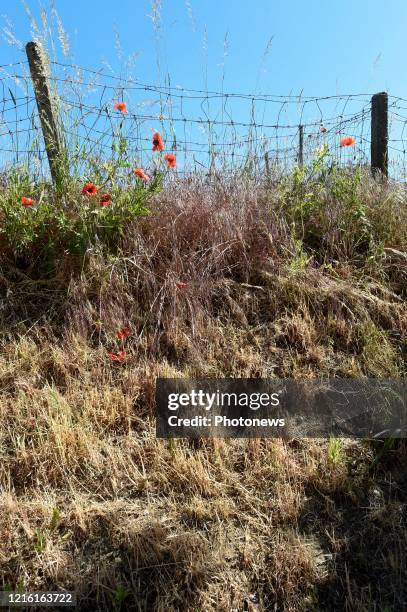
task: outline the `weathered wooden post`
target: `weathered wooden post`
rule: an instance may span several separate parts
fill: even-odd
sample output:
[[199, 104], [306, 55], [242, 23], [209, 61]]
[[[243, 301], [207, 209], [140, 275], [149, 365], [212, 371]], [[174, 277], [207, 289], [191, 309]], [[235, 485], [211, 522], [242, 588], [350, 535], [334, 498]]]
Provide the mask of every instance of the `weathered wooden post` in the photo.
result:
[[371, 112], [371, 170], [373, 175], [380, 173], [387, 178], [388, 174], [388, 94], [384, 92], [373, 95], [371, 103], [372, 107]]
[[26, 52], [29, 64], [31, 76], [41, 123], [49, 165], [53, 182], [58, 188], [61, 184], [62, 178], [62, 147], [49, 85], [45, 65], [45, 55], [41, 45], [35, 42], [29, 42], [26, 46]]
[[299, 167], [303, 168], [304, 162], [304, 126], [300, 124], [299, 129], [299, 144], [298, 163]]

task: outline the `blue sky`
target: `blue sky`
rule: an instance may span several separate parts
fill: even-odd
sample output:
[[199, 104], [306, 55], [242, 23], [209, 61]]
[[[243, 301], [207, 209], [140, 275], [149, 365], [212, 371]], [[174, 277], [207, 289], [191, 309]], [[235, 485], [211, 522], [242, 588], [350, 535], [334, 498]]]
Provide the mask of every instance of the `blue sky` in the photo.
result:
[[[156, 21], [152, 18], [154, 14], [153, 0], [55, 0], [55, 4], [70, 41], [70, 58], [66, 61], [57, 43], [58, 59], [132, 78], [147, 83], [216, 91], [276, 95], [330, 96], [338, 94], [368, 94], [385, 90], [394, 95], [407, 99], [407, 79], [403, 79], [407, 54], [407, 0], [390, 0], [384, 5], [382, 0], [203, 0], [156, 0]], [[329, 146], [335, 148], [336, 154], [353, 156], [354, 150], [345, 153], [339, 146], [339, 134], [356, 136], [358, 156], [364, 161], [369, 154], [369, 115], [367, 110], [360, 121], [338, 125], [337, 117], [343, 115], [348, 117], [368, 107], [371, 98], [367, 95], [354, 101], [336, 100], [306, 105], [305, 109], [296, 101], [281, 108], [277, 103], [256, 102], [256, 123], [288, 125], [288, 129], [278, 134], [269, 128], [258, 130], [254, 137], [261, 143], [266, 137], [270, 154], [282, 148], [295, 159], [298, 140], [298, 123], [305, 123], [306, 142], [313, 152], [320, 143], [331, 138]], [[198, 123], [184, 124], [173, 117], [200, 119], [204, 116], [200, 101], [176, 100], [171, 108], [166, 108], [167, 125], [157, 125], [161, 102], [150, 99], [129, 91], [122, 97], [131, 105], [132, 113], [154, 115], [149, 119], [134, 122], [142, 142], [149, 142], [153, 129], [163, 129], [168, 141], [177, 138], [177, 152], [188, 142], [189, 154], [208, 153], [208, 131]], [[3, 26], [7, 29], [10, 23], [17, 39], [24, 43], [32, 38], [30, 22], [22, 2], [14, 0], [2, 10]], [[225, 108], [234, 122], [250, 121], [251, 100], [229, 99]], [[247, 128], [220, 128], [215, 137], [219, 146], [229, 140], [247, 142]], [[3, 33], [0, 65], [25, 57], [22, 50], [8, 44]], [[204, 109], [210, 117], [224, 121], [227, 117], [220, 99]], [[40, 3], [36, 0], [25, 0], [35, 19], [40, 23]], [[111, 109], [113, 100], [102, 102], [84, 95], [84, 99], [96, 110], [105, 104]], [[404, 123], [395, 121], [392, 138], [399, 138]], [[327, 125], [328, 134], [321, 136], [320, 124]], [[130, 73], [128, 66], [128, 57], [135, 57]], [[129, 133], [135, 134], [134, 124], [128, 123]], [[44, 1], [44, 6], [50, 15], [52, 6]], [[57, 41], [56, 24], [54, 19], [52, 28]], [[403, 149], [405, 145], [395, 142], [391, 145]], [[86, 133], [89, 138], [90, 132], [85, 125], [81, 127]]]
[[[387, 89], [394, 94], [407, 97], [407, 80], [399, 77], [404, 74], [407, 54], [407, 2], [403, 0], [389, 0], [384, 4], [382, 0], [254, 0], [250, 2], [239, 0], [162, 0], [159, 44], [161, 72], [157, 74], [157, 42], [151, 18], [152, 10], [149, 0], [57, 0], [56, 5], [70, 38], [72, 54], [78, 63], [91, 67], [99, 67], [104, 59], [118, 70], [120, 65], [117, 55], [115, 30], [119, 33], [124, 55], [139, 53], [134, 73], [144, 81], [155, 82], [169, 73], [173, 84], [201, 88], [205, 83], [204, 74], [207, 67], [209, 88], [220, 88], [224, 74], [224, 90], [283, 94], [304, 92], [307, 96], [381, 91]], [[30, 27], [24, 8], [18, 0], [14, 0], [3, 7], [2, 14], [10, 18], [18, 38], [23, 41], [30, 39]], [[1, 63], [15, 58], [18, 53], [2, 41]], [[35, 17], [39, 15], [37, 0], [26, 0]], [[269, 53], [264, 59], [265, 46], [272, 37]], [[192, 20], [188, 4], [193, 14]]]

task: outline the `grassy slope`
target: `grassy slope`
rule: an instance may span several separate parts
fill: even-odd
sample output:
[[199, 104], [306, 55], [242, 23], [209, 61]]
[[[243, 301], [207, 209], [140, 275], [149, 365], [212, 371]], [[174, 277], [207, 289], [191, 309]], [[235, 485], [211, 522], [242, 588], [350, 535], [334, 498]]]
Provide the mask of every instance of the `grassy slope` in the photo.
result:
[[[386, 450], [367, 442], [312, 440], [211, 440], [199, 444], [154, 440], [153, 403], [155, 376], [209, 376], [264, 377], [371, 376], [396, 377], [405, 375], [406, 201], [402, 189], [340, 175], [333, 180], [304, 186], [298, 179], [288, 185], [264, 185], [245, 179], [175, 182], [155, 198], [151, 215], [128, 226], [118, 255], [104, 255], [96, 247], [87, 254], [84, 267], [61, 252], [56, 273], [44, 277], [36, 249], [13, 262], [8, 252], [1, 262], [0, 451], [0, 586], [35, 590], [62, 587], [77, 590], [83, 609], [170, 610], [403, 610], [407, 605], [407, 482], [405, 472], [407, 448], [404, 442]], [[106, 351], [119, 349], [114, 333], [126, 324], [131, 327], [126, 364], [110, 363]], [[178, 280], [189, 283], [185, 289], [175, 288]]]

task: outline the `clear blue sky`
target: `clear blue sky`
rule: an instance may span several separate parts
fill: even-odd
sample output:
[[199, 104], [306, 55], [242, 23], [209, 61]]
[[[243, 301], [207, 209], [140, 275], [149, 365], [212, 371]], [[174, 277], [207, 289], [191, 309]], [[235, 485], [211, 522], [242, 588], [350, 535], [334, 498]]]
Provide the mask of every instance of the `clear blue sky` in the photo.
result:
[[[302, 0], [154, 0], [55, 0], [55, 4], [70, 41], [70, 56], [68, 60], [88, 68], [110, 70], [117, 76], [131, 77], [146, 83], [177, 86], [187, 88], [230, 92], [279, 95], [328, 96], [339, 94], [368, 94], [384, 90], [393, 95], [407, 98], [407, 78], [403, 78], [407, 54], [407, 0]], [[122, 98], [130, 104], [131, 112], [141, 115], [154, 113], [154, 117], [137, 124], [141, 135], [149, 144], [153, 129], [163, 129], [168, 141], [187, 142], [191, 153], [207, 152], [206, 135], [200, 123], [183, 124], [185, 117], [192, 119], [204, 117], [223, 121], [233, 118], [233, 128], [219, 129], [214, 139], [224, 144], [238, 136], [244, 144], [245, 128], [236, 129], [236, 122], [256, 121], [256, 131], [259, 124], [289, 126], [283, 143], [270, 126], [255, 134], [258, 142], [266, 136], [271, 154], [274, 146], [297, 149], [299, 124], [306, 124], [306, 142], [313, 150], [320, 141], [320, 124], [328, 127], [333, 146], [338, 149], [340, 135], [355, 135], [363, 160], [369, 155], [370, 119], [367, 111], [359, 125], [346, 124], [335, 127], [338, 117], [348, 117], [368, 107], [371, 98], [326, 101], [301, 108], [299, 103], [283, 105], [256, 101], [256, 113], [251, 120], [251, 100], [229, 99], [225, 105], [221, 99], [210, 101], [210, 107], [202, 108], [201, 101], [172, 98], [165, 110], [156, 99], [152, 106], [147, 93], [135, 100], [127, 89]], [[14, 0], [2, 8], [4, 29], [11, 27], [17, 39], [24, 43], [32, 38], [32, 27], [22, 2]], [[25, 57], [23, 51], [7, 43], [3, 32], [0, 65]], [[25, 0], [35, 19], [41, 24], [39, 0]], [[84, 101], [100, 109], [102, 102], [96, 98], [98, 92], [83, 97]], [[157, 117], [169, 114], [175, 122], [160, 127]], [[392, 128], [392, 138], [398, 138], [404, 123], [400, 122]], [[130, 55], [136, 57], [131, 73], [125, 63]], [[51, 16], [52, 1], [43, 0], [45, 8]], [[64, 60], [60, 46], [57, 42], [57, 59]], [[56, 19], [50, 19], [56, 42]], [[98, 134], [94, 127], [87, 134]], [[394, 147], [405, 148], [394, 140]], [[154, 4], [157, 18], [153, 24]]]
[[[224, 70], [224, 90], [248, 92], [257, 91], [280, 94], [299, 93], [302, 89], [305, 95], [322, 95], [389, 90], [393, 94], [407, 97], [407, 79], [403, 78], [407, 55], [407, 0], [307, 0], [188, 0], [162, 0], [159, 48], [161, 75], [157, 75], [157, 43], [151, 19], [152, 9], [149, 0], [56, 0], [56, 6], [70, 38], [73, 57], [80, 64], [90, 67], [100, 67], [103, 59], [119, 70], [115, 37], [115, 30], [119, 33], [125, 56], [139, 52], [134, 75], [148, 82], [155, 82], [169, 72], [172, 84], [200, 88], [205, 85], [204, 73], [207, 66], [209, 88], [220, 89]], [[2, 6], [2, 14], [10, 19], [20, 40], [25, 41], [30, 38], [29, 22], [22, 4], [17, 0]], [[2, 40], [1, 64], [19, 55]], [[36, 18], [40, 14], [37, 0], [26, 0]], [[264, 52], [271, 37], [271, 46], [265, 59]], [[191, 19], [188, 3], [194, 15]]]

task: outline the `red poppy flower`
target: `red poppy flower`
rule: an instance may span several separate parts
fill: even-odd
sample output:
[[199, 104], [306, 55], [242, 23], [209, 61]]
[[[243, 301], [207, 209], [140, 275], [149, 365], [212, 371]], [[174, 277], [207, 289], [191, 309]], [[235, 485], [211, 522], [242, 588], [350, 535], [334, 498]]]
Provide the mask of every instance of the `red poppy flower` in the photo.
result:
[[100, 198], [100, 206], [109, 206], [112, 202], [111, 196], [109, 194], [105, 193], [106, 194], [102, 194]]
[[26, 197], [22, 197], [21, 199], [21, 203], [25, 206], [33, 206], [34, 204], [34, 200]]
[[356, 144], [356, 140], [352, 137], [345, 137], [341, 139], [340, 144], [341, 147], [347, 147], [352, 146]]
[[150, 180], [150, 178], [141, 168], [137, 168], [133, 171], [136, 176], [146, 182]]
[[122, 341], [127, 338], [129, 337], [130, 333], [131, 333], [129, 328], [128, 327], [124, 327], [124, 328], [117, 332], [117, 338]]
[[124, 114], [126, 114], [128, 113], [127, 106], [125, 102], [119, 102], [114, 105], [114, 109], [119, 111]]
[[175, 283], [177, 288], [179, 289], [183, 289], [187, 288], [187, 283], [183, 282], [177, 282]]
[[125, 351], [122, 350], [116, 353], [108, 353], [108, 354], [110, 358], [113, 362], [124, 362], [126, 357]]
[[320, 127], [320, 131], [321, 133], [325, 133], [327, 132], [327, 128], [326, 128], [323, 126]]
[[161, 135], [157, 132], [156, 131], [153, 135], [152, 144], [153, 142], [153, 151], [163, 151], [164, 147], [164, 144]]
[[176, 168], [176, 156], [173, 154], [168, 154], [168, 153], [164, 155], [164, 159], [166, 160], [168, 168]]
[[91, 183], [86, 183], [83, 188], [82, 191], [82, 195], [89, 196], [89, 197], [94, 196], [97, 194], [98, 189], [95, 184]]

